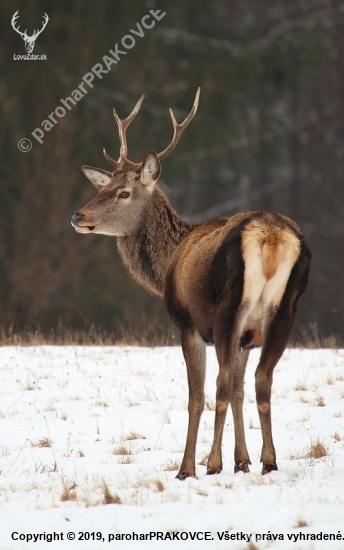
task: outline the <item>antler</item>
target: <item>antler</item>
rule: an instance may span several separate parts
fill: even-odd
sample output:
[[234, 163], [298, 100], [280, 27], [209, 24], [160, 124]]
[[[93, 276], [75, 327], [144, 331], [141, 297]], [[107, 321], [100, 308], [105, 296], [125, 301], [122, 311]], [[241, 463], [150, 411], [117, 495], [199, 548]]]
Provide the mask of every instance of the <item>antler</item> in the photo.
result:
[[[185, 129], [189, 124], [195, 115], [198, 107], [200, 94], [200, 86], [197, 91], [192, 109], [189, 114], [181, 124], [178, 124], [173, 113], [172, 109], [170, 109], [170, 113], [174, 130], [173, 138], [171, 142], [162, 152], [157, 155], [160, 160], [167, 157], [175, 148], [182, 134]], [[120, 156], [123, 162], [135, 170], [139, 169], [142, 165], [142, 163], [134, 163], [129, 160], [121, 151]]]
[[11, 24], [14, 30], [22, 36], [23, 39], [28, 38], [25, 30], [23, 34], [20, 30], [19, 32], [19, 25], [18, 28], [15, 26], [17, 18], [19, 17], [19, 10], [17, 10], [13, 16], [11, 22]]
[[[142, 167], [142, 163], [134, 163], [127, 158], [128, 150], [126, 136], [126, 131], [129, 125], [138, 113], [145, 96], [142, 95], [133, 110], [127, 118], [123, 120], [119, 118], [115, 109], [113, 109], [113, 113], [118, 126], [121, 146], [119, 158], [117, 162], [108, 155], [105, 149], [103, 149], [103, 153], [106, 160], [112, 164], [117, 170], [122, 170], [123, 164], [126, 164], [135, 171]], [[178, 124], [173, 113], [172, 109], [170, 109], [170, 113], [174, 130], [172, 141], [162, 152], [157, 155], [160, 160], [166, 158], [175, 148], [183, 132], [196, 114], [199, 102], [200, 92], [200, 86], [197, 91], [192, 109], [189, 114], [181, 124]]]
[[192, 109], [189, 114], [181, 124], [178, 124], [174, 116], [172, 109], [169, 109], [174, 129], [174, 134], [171, 143], [166, 147], [164, 151], [163, 151], [157, 155], [160, 161], [165, 158], [173, 151], [177, 144], [182, 134], [185, 129], [189, 124], [196, 114], [199, 102], [200, 92], [200, 86], [196, 93], [195, 100]]
[[47, 14], [45, 12], [44, 16], [43, 25], [41, 29], [42, 30], [35, 30], [32, 36], [31, 37], [32, 39], [36, 39], [39, 34], [43, 31], [47, 24], [49, 20], [49, 18]]
[[128, 154], [128, 150], [126, 136], [126, 131], [128, 127], [137, 114], [140, 108], [145, 96], [143, 94], [132, 111], [126, 119], [121, 120], [118, 115], [115, 109], [113, 109], [113, 114], [118, 126], [120, 142], [121, 143], [120, 154], [118, 161], [116, 161], [110, 157], [104, 148], [103, 151], [104, 156], [116, 169], [121, 170], [124, 163], [128, 163], [130, 166], [130, 160], [129, 163], [126, 159], [126, 155]]

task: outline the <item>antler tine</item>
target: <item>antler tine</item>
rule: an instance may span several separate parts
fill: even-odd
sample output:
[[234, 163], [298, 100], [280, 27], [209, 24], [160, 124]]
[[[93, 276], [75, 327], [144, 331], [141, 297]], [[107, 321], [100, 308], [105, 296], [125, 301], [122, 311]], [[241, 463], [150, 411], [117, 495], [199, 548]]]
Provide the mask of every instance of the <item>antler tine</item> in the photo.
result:
[[136, 164], [127, 159], [128, 149], [126, 137], [126, 131], [128, 127], [137, 114], [145, 97], [143, 94], [136, 104], [132, 111], [126, 119], [120, 119], [115, 109], [113, 109], [113, 114], [118, 126], [120, 142], [121, 143], [120, 152], [120, 156], [116, 164], [117, 164], [118, 170], [122, 168], [124, 163], [129, 165], [131, 167], [136, 169], [140, 167], [142, 163]]
[[198, 107], [200, 95], [200, 86], [197, 91], [192, 109], [189, 114], [181, 124], [178, 124], [174, 116], [172, 109], [170, 109], [170, 113], [173, 125], [174, 130], [174, 134], [171, 142], [162, 152], [157, 155], [160, 160], [165, 158], [173, 151], [177, 144], [182, 134], [185, 129], [189, 124], [195, 115]]
[[103, 150], [103, 154], [106, 160], [113, 165], [116, 169], [121, 169], [118, 166], [117, 162], [108, 155], [104, 147]]

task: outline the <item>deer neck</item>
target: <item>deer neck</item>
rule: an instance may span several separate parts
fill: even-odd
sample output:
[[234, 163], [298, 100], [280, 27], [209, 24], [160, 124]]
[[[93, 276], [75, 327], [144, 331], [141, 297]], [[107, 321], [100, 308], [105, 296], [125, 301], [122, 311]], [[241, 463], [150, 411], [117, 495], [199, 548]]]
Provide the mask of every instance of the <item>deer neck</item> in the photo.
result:
[[129, 236], [116, 238], [119, 251], [124, 263], [134, 278], [149, 291], [160, 296], [164, 296], [165, 286], [165, 277], [170, 260], [174, 252], [181, 242], [190, 232], [192, 227], [181, 219], [173, 208], [171, 204], [160, 188], [156, 187], [145, 211], [141, 221], [135, 232]]

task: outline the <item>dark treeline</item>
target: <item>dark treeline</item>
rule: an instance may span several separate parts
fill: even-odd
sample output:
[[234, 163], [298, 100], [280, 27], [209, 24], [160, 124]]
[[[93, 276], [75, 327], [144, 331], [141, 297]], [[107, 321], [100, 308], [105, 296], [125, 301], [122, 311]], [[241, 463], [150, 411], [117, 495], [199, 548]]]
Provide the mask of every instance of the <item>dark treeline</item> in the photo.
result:
[[[3, 0], [1, 9], [0, 94], [1, 105], [0, 302], [3, 326], [55, 328], [59, 322], [78, 329], [92, 322], [109, 331], [119, 324], [139, 330], [168, 324], [161, 301], [146, 294], [129, 278], [118, 256], [115, 239], [101, 236], [80, 236], [70, 226], [71, 215], [96, 193], [79, 169], [83, 163], [111, 170], [102, 153], [103, 146], [116, 159], [119, 151], [118, 131], [111, 112], [114, 106], [123, 119], [143, 93], [147, 95], [141, 111], [128, 131], [129, 158], [139, 162], [150, 149], [162, 150], [171, 138], [172, 126], [167, 109], [172, 106], [178, 121], [190, 110], [198, 85], [202, 88], [199, 111], [182, 138], [175, 152], [163, 162], [161, 185], [184, 218], [196, 221], [218, 215], [231, 215], [238, 211], [263, 209], [281, 212], [295, 219], [306, 236], [313, 255], [310, 283], [298, 309], [297, 331], [316, 323], [322, 335], [343, 335], [344, 211], [344, 3], [321, 0], [270, 0], [153, 2], [99, 0], [95, 1]], [[101, 80], [96, 76], [89, 91], [44, 136], [42, 145], [30, 135], [79, 86], [84, 75], [118, 44], [124, 55]], [[18, 8], [20, 30], [30, 34], [41, 26], [45, 11], [50, 20], [38, 39], [33, 53], [48, 56], [46, 61], [15, 60], [13, 56], [26, 54], [23, 38], [11, 28], [12, 16]], [[161, 10], [167, 14], [142, 36], [135, 36], [136, 45], [125, 50], [120, 41], [152, 10]], [[20, 153], [16, 143], [25, 136], [34, 142], [31, 152]]]

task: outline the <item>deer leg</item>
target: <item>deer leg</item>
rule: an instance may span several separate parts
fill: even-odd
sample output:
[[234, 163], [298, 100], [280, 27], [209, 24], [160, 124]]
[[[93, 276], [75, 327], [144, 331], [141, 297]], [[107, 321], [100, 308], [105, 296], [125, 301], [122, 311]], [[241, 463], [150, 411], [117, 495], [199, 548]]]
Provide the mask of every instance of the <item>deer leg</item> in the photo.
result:
[[271, 391], [273, 376], [273, 370], [285, 349], [291, 333], [295, 312], [286, 308], [280, 308], [272, 320], [266, 332], [266, 336], [263, 345], [260, 360], [255, 374], [256, 382], [256, 398], [261, 427], [263, 443], [261, 457], [261, 461], [263, 464], [262, 471], [263, 475], [273, 470], [277, 470], [276, 455], [273, 442], [271, 420]]
[[189, 420], [186, 444], [182, 463], [179, 472], [176, 477], [181, 480], [191, 477], [196, 477], [195, 470], [195, 456], [197, 437], [201, 415], [204, 407], [204, 387], [206, 359], [206, 344], [198, 332], [194, 329], [184, 329], [181, 334], [181, 340], [184, 357], [186, 362], [189, 391], [189, 402], [188, 406], [189, 416]]
[[230, 400], [232, 411], [234, 424], [235, 438], [234, 458], [235, 462], [234, 471], [235, 473], [240, 471], [249, 472], [249, 464], [251, 464], [246, 444], [244, 427], [243, 412], [244, 388], [244, 379], [246, 367], [249, 355], [249, 350], [239, 350], [236, 355], [234, 370], [233, 386]]
[[220, 315], [214, 320], [214, 340], [219, 366], [219, 373], [217, 378], [216, 405], [213, 445], [208, 459], [207, 468], [207, 474], [209, 475], [221, 472], [223, 467], [222, 460], [222, 443], [223, 431], [228, 407], [232, 390], [234, 364], [239, 341], [233, 315]]

